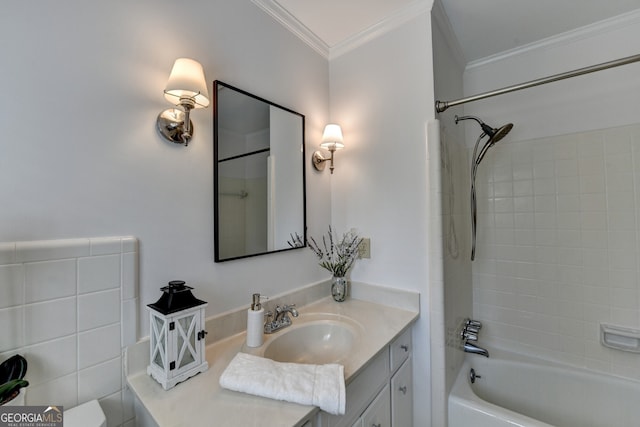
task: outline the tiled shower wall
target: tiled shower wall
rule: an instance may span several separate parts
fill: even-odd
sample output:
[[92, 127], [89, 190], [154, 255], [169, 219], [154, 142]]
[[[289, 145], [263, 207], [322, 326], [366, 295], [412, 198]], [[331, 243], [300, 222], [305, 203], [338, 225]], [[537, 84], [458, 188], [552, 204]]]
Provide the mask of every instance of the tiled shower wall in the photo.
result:
[[62, 405], [69, 408], [93, 399], [98, 399], [107, 417], [109, 426], [134, 426], [133, 398], [125, 388], [122, 365], [122, 349], [136, 342], [137, 319], [138, 244], [136, 238], [125, 237], [0, 243], [0, 357], [1, 361], [15, 354], [21, 354], [27, 359], [28, 367], [26, 378], [30, 384], [26, 391], [26, 405]]
[[640, 329], [640, 125], [630, 126], [520, 142], [501, 142], [492, 149], [480, 166], [478, 180], [478, 243], [477, 258], [473, 266], [474, 315], [485, 322], [480, 342], [617, 375], [640, 379], [640, 355], [604, 348], [599, 342], [600, 322]]

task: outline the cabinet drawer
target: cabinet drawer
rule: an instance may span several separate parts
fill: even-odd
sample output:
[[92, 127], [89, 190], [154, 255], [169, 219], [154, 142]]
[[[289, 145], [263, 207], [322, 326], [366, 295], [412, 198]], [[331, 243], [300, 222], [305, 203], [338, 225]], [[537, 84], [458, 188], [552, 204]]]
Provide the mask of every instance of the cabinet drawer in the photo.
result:
[[390, 393], [388, 384], [379, 394], [367, 409], [362, 416], [363, 423], [363, 427], [391, 427]]
[[393, 427], [413, 427], [413, 407], [412, 366], [412, 356], [409, 357], [391, 379], [391, 415]]
[[412, 341], [411, 328], [407, 328], [404, 332], [393, 341], [390, 346], [390, 351], [391, 373], [395, 372], [400, 366], [408, 357], [412, 350]]

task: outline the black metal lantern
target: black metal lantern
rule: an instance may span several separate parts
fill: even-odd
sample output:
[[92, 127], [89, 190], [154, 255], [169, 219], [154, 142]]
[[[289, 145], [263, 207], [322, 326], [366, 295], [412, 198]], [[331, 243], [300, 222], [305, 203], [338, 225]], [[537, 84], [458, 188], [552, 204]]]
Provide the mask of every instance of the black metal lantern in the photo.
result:
[[163, 293], [158, 302], [148, 305], [150, 314], [150, 363], [146, 372], [162, 385], [165, 390], [172, 388], [178, 383], [208, 369], [205, 354], [205, 339], [206, 331], [204, 331], [206, 302], [198, 299], [190, 292], [193, 288], [186, 286], [184, 281], [177, 280], [169, 282], [168, 286], [160, 288]]

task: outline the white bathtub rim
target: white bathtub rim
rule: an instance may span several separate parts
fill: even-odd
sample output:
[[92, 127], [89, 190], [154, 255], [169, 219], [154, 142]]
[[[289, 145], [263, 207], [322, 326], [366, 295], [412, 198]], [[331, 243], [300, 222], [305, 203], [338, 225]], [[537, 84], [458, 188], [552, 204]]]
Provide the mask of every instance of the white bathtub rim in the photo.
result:
[[506, 426], [531, 427], [554, 427], [551, 425], [527, 416], [484, 400], [475, 394], [469, 384], [469, 372], [472, 366], [467, 358], [462, 366], [455, 381], [449, 396], [448, 409], [451, 417], [452, 404], [461, 408], [478, 412], [496, 421], [495, 426], [498, 420]]
[[[447, 406], [450, 420], [452, 419], [452, 412], [456, 409], [461, 412], [473, 412], [478, 420], [477, 427], [491, 426], [548, 427], [553, 427], [553, 425], [492, 403], [481, 398], [472, 389], [469, 378], [469, 372], [472, 367], [481, 372], [483, 363], [503, 363], [507, 365], [529, 364], [553, 371], [563, 375], [582, 376], [590, 376], [598, 378], [605, 383], [614, 384], [620, 384], [624, 387], [630, 387], [637, 388], [640, 381], [611, 374], [591, 370], [541, 358], [526, 355], [502, 349], [489, 349], [491, 357], [489, 361], [479, 355], [467, 354], [450, 392]], [[455, 423], [450, 426], [456, 427]], [[454, 421], [457, 416], [453, 416]]]

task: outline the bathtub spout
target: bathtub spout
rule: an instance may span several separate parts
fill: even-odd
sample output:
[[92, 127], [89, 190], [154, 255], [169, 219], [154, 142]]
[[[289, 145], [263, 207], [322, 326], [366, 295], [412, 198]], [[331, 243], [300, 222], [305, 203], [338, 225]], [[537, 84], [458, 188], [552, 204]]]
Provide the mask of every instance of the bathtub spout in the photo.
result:
[[464, 352], [466, 352], [474, 354], [478, 354], [487, 357], [489, 357], [489, 352], [485, 349], [475, 345], [467, 341], [466, 341], [464, 345]]

